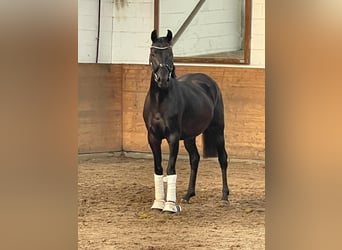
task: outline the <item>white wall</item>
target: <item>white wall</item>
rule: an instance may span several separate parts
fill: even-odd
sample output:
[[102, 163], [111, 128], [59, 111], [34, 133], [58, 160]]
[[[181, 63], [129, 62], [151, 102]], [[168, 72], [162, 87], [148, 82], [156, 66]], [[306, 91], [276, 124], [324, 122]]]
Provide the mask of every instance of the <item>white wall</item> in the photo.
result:
[[[205, 2], [189, 25], [185, 30], [173, 47], [174, 56], [192, 56], [226, 52], [240, 50], [242, 41], [241, 18], [241, 0], [212, 0]], [[162, 18], [160, 18], [160, 30], [165, 31], [170, 28], [175, 34], [180, 28], [183, 23], [197, 4], [199, 0], [178, 0], [168, 1], [160, 1], [160, 10]]]
[[154, 15], [153, 9], [153, 0], [127, 0], [127, 4], [122, 7], [118, 7], [114, 6], [113, 30], [113, 40], [112, 63], [137, 63], [148, 64], [148, 60], [150, 43], [150, 35], [154, 25], [153, 19]]
[[[99, 63], [121, 63], [148, 64], [148, 59], [150, 42], [150, 34], [154, 27], [153, 18], [153, 0], [126, 0], [123, 6], [116, 4], [116, 0], [102, 0], [102, 10], [100, 44]], [[79, 8], [79, 25], [78, 29], [79, 41], [78, 43], [79, 47], [78, 51], [80, 63], [94, 63], [96, 55], [97, 20], [98, 4], [98, 0], [78, 0]], [[226, 65], [224, 66], [253, 67], [265, 67], [265, 0], [252, 0], [252, 15], [251, 54], [251, 65], [246, 66], [240, 65]]]
[[[96, 53], [98, 29], [98, 0], [78, 0], [78, 61], [81, 63], [96, 63]], [[99, 55], [98, 62], [101, 63], [112, 63], [112, 55], [113, 23], [113, 0], [102, 0], [101, 8], [100, 33]]]
[[78, 62], [95, 62], [96, 50], [97, 24], [97, 0], [78, 0]]
[[251, 65], [262, 67], [265, 67], [265, 0], [253, 0], [252, 3], [252, 16], [251, 39]]

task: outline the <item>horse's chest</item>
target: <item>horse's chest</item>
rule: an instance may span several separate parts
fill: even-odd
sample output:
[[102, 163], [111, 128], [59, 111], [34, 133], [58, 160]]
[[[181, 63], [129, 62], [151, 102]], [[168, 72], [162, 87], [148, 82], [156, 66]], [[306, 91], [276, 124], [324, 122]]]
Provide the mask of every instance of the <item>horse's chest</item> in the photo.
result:
[[151, 119], [151, 123], [150, 130], [154, 132], [155, 133], [162, 135], [166, 135], [167, 134], [169, 129], [168, 128], [168, 122], [167, 120], [161, 113], [157, 112], [156, 113], [152, 113]]

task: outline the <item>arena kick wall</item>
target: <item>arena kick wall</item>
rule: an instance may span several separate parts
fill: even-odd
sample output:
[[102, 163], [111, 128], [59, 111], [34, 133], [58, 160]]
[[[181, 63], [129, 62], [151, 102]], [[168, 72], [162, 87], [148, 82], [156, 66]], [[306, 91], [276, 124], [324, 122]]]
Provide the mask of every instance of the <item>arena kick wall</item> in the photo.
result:
[[[143, 102], [149, 87], [150, 75], [150, 69], [148, 65], [130, 64], [79, 64], [79, 153], [123, 151], [144, 152], [151, 153], [147, 143], [147, 135], [142, 116]], [[261, 68], [202, 67], [198, 66], [177, 66], [177, 76], [190, 72], [200, 72], [208, 74], [217, 81], [222, 91], [225, 108], [226, 131], [225, 135], [227, 148], [231, 158], [263, 160], [265, 159], [265, 78], [265, 70]], [[187, 154], [181, 142], [180, 153]], [[201, 138], [198, 136], [198, 145], [201, 153]], [[167, 153], [167, 145], [163, 142], [163, 151]]]

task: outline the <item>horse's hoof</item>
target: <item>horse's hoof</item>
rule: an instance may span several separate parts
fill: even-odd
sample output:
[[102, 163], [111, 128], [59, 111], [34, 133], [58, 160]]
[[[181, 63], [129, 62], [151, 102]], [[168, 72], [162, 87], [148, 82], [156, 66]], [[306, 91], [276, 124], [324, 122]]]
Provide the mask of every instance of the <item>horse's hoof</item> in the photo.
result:
[[151, 208], [151, 209], [155, 210], [159, 210], [162, 211], [164, 209], [165, 205], [165, 201], [163, 200], [154, 200], [154, 202]]
[[226, 207], [230, 205], [229, 201], [227, 200], [221, 200], [219, 205], [222, 207]]
[[182, 211], [181, 206], [180, 206], [173, 202], [165, 202], [165, 206], [164, 207], [163, 212], [170, 213], [178, 213]]
[[183, 198], [182, 200], [181, 198], [181, 203], [185, 204], [189, 204], [189, 200]]

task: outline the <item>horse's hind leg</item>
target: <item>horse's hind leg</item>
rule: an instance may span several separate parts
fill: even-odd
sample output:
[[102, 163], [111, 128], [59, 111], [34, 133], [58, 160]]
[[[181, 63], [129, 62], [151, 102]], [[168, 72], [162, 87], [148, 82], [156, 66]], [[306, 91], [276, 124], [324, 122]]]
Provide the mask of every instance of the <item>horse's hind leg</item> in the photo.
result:
[[221, 134], [220, 132], [217, 136], [217, 143], [218, 159], [220, 164], [222, 175], [222, 201], [228, 202], [229, 191], [227, 177], [227, 173], [228, 163], [227, 158], [228, 160], [228, 155], [225, 148], [225, 141], [223, 131], [223, 129]]
[[227, 152], [225, 148], [224, 125], [224, 112], [222, 96], [220, 95], [217, 105], [215, 108], [214, 112], [214, 116], [211, 125], [207, 128], [209, 129], [206, 130], [211, 131], [213, 139], [214, 137], [216, 141], [216, 147], [218, 155], [218, 159], [220, 166], [222, 174], [222, 200], [224, 203], [228, 203], [229, 190], [228, 185], [227, 176], [228, 160], [227, 162], [228, 156]]
[[190, 161], [191, 171], [188, 189], [187, 193], [183, 196], [182, 202], [187, 203], [188, 203], [191, 197], [195, 196], [195, 189], [197, 173], [200, 156], [197, 149], [196, 145], [195, 138], [190, 138], [192, 139], [188, 139], [184, 140], [184, 145], [189, 154]]

